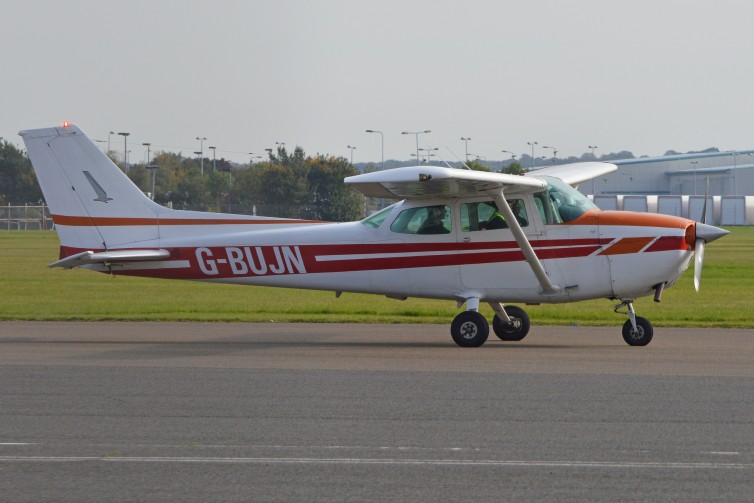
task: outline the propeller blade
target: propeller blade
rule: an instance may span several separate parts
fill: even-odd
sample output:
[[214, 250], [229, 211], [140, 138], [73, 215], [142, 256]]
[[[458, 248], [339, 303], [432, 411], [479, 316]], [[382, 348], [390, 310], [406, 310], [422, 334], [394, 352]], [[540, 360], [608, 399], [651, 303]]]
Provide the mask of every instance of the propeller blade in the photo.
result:
[[707, 210], [707, 206], [709, 195], [709, 177], [707, 177], [706, 180], [706, 186], [705, 195], [702, 212], [701, 218], [700, 222], [703, 224], [706, 224]]
[[699, 292], [701, 275], [703, 265], [705, 245], [705, 240], [697, 238], [695, 246], [694, 271], [694, 286], [697, 293]]

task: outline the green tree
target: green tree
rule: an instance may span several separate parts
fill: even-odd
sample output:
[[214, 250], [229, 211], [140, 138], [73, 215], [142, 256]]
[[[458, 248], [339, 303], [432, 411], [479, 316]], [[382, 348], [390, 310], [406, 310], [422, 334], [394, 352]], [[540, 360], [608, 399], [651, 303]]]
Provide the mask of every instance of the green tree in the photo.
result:
[[24, 152], [8, 142], [2, 141], [0, 145], [0, 203], [4, 204], [21, 205], [25, 203], [36, 204], [43, 199], [42, 193], [28, 157]]
[[362, 216], [364, 197], [343, 183], [344, 178], [358, 174], [357, 170], [344, 158], [318, 156], [314, 158], [308, 158], [306, 162], [308, 166], [306, 201], [302, 217], [311, 219], [333, 221], [343, 221], [354, 220]]
[[478, 160], [469, 161], [465, 164], [472, 170], [490, 172], [492, 172], [492, 169], [485, 165], [479, 160], [477, 159]]
[[515, 161], [503, 167], [500, 172], [503, 173], [518, 175], [522, 175], [525, 171], [520, 163]]

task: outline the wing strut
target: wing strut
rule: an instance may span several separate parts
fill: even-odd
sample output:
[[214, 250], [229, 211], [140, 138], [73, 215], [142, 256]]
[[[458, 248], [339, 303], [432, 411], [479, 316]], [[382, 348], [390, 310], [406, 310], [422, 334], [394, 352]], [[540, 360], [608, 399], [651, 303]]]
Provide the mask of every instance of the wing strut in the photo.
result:
[[562, 286], [553, 284], [547, 274], [510, 207], [504, 195], [504, 191], [500, 189], [495, 198], [496, 205], [503, 215], [516, 241], [524, 255], [526, 260], [543, 289], [543, 293], [551, 295], [559, 293], [562, 289]]

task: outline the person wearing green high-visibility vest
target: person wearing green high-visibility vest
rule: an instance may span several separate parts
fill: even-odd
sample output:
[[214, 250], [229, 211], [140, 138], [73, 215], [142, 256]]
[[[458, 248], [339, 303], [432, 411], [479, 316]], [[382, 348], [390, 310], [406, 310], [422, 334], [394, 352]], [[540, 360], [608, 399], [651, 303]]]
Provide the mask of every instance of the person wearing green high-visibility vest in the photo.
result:
[[494, 210], [492, 214], [488, 219], [485, 227], [487, 230], [498, 229], [504, 229], [509, 227], [504, 217], [497, 208], [495, 204], [487, 203], [492, 206]]

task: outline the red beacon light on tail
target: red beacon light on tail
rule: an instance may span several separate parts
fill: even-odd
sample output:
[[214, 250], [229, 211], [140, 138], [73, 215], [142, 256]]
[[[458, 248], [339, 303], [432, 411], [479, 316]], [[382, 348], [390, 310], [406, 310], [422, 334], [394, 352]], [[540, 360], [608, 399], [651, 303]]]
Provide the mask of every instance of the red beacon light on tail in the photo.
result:
[[70, 122], [68, 121], [63, 121], [62, 126], [64, 127], [62, 128], [66, 128], [70, 127]]

